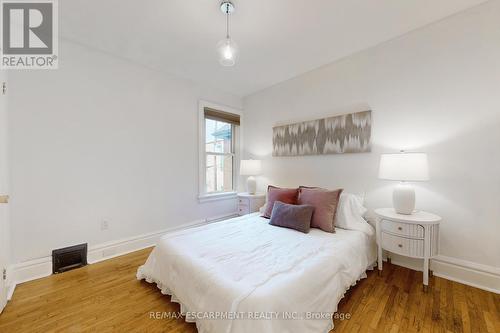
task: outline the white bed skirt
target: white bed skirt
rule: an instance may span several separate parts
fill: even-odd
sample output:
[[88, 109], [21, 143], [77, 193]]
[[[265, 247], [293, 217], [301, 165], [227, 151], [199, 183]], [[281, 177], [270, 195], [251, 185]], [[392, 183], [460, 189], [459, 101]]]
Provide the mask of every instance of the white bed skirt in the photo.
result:
[[[181, 300], [177, 298], [173, 292], [165, 285], [160, 281], [151, 276], [148, 276], [142, 273], [141, 266], [138, 271], [136, 276], [138, 280], [144, 280], [149, 283], [155, 283], [157, 287], [163, 295], [171, 296], [171, 302], [178, 303], [180, 306], [180, 313], [184, 316], [188, 313], [193, 311], [183, 304]], [[197, 327], [198, 333], [210, 333], [203, 331], [203, 326], [198, 324], [197, 319], [192, 319], [188, 317], [184, 317], [185, 321], [191, 323], [195, 323]], [[356, 285], [358, 281], [367, 278], [366, 272], [363, 272], [361, 275], [351, 286], [352, 287]], [[334, 327], [333, 321], [332, 321], [323, 333], [327, 333], [331, 331]], [[373, 270], [376, 265], [376, 261], [368, 266], [366, 270]], [[345, 293], [351, 288], [347, 288], [339, 300], [340, 301], [343, 297], [344, 299]], [[338, 308], [338, 303], [334, 310], [333, 308], [333, 313], [337, 312]]]

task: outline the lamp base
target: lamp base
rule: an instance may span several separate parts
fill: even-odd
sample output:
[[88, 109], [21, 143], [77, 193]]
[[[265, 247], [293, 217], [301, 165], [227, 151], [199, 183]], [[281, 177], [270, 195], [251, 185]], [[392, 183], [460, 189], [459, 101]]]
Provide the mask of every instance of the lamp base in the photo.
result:
[[253, 176], [249, 176], [247, 179], [247, 192], [250, 194], [255, 194], [256, 192], [257, 185], [256, 178]]
[[396, 212], [400, 214], [411, 215], [415, 208], [415, 192], [413, 187], [409, 184], [402, 182], [394, 188], [393, 195], [393, 205]]

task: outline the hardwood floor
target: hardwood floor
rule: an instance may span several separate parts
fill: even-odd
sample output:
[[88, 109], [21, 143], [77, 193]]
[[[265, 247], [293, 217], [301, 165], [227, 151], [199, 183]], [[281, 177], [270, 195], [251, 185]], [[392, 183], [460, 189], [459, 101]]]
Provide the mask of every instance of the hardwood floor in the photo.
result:
[[[136, 268], [145, 262], [150, 248], [93, 265], [19, 285], [16, 289], [13, 298], [0, 316], [0, 332], [196, 332], [196, 325], [185, 323], [182, 318], [172, 319], [150, 319], [150, 312], [179, 312], [179, 305], [170, 302], [170, 297], [161, 294], [155, 285], [135, 280]], [[335, 332], [500, 332], [500, 295], [488, 292], [436, 277], [431, 278], [431, 288], [428, 294], [422, 292], [421, 273], [393, 265], [386, 264], [381, 278], [374, 272], [368, 272], [368, 278], [361, 281], [349, 291], [339, 305], [339, 312], [350, 319], [334, 319]]]

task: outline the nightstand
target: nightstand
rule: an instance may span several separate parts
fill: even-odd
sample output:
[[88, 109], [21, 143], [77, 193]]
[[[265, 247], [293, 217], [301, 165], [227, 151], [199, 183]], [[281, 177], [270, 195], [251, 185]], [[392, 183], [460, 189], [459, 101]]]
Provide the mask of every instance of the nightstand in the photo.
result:
[[377, 216], [376, 227], [378, 250], [378, 269], [380, 274], [382, 270], [382, 251], [385, 250], [400, 255], [424, 260], [423, 267], [423, 283], [424, 291], [427, 291], [428, 286], [429, 268], [429, 260], [438, 255], [439, 239], [439, 224], [442, 218], [437, 215], [422, 211], [416, 212], [410, 215], [405, 215], [396, 213], [393, 208], [382, 208], [374, 210]]
[[238, 193], [238, 215], [244, 215], [256, 212], [265, 204], [265, 194], [258, 194]]

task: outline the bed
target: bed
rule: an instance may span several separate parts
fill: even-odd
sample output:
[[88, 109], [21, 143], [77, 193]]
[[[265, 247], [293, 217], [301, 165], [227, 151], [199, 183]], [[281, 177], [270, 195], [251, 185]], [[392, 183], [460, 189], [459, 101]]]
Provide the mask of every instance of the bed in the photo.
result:
[[376, 258], [375, 242], [371, 233], [337, 228], [335, 233], [329, 233], [313, 228], [307, 235], [294, 230], [272, 226], [257, 213], [202, 226], [170, 233], [162, 237], [143, 266], [138, 269], [137, 278], [157, 285], [163, 294], [172, 295], [171, 300], [180, 304], [186, 321], [194, 321], [200, 333], [247, 332], [327, 332], [333, 328], [332, 316], [345, 292], [360, 279], [366, 277], [365, 271], [372, 268]]

